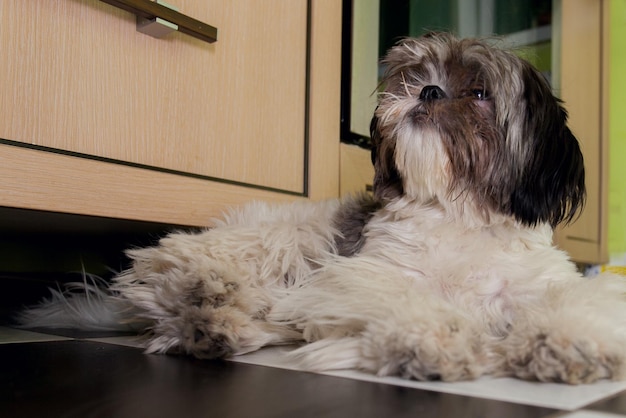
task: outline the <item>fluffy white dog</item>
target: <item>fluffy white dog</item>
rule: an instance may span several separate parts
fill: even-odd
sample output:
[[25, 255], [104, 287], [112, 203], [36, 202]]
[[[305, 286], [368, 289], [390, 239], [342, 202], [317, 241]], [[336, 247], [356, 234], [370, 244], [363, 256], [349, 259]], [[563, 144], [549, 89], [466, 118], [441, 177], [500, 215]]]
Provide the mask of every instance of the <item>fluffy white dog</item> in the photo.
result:
[[173, 233], [161, 240], [157, 247], [129, 250], [134, 266], [119, 275], [105, 292], [56, 296], [21, 316], [28, 326], [75, 324], [84, 328], [106, 325], [105, 312], [115, 322], [137, 322], [147, 335], [147, 352], [182, 352], [205, 358], [236, 355], [274, 344], [307, 342], [295, 352], [304, 366], [312, 370], [355, 368], [383, 375], [452, 381], [490, 374], [577, 384], [605, 378], [624, 378], [626, 354], [626, 284], [623, 278], [609, 275], [583, 279], [567, 256], [552, 245], [552, 227], [574, 219], [584, 200], [584, 168], [577, 141], [566, 125], [567, 114], [540, 73], [518, 57], [478, 40], [460, 40], [446, 34], [433, 34], [417, 39], [405, 39], [387, 55], [384, 88], [372, 122], [373, 160], [375, 166], [374, 197], [361, 196], [323, 202], [272, 206], [258, 203], [228, 213], [215, 227], [199, 234]]

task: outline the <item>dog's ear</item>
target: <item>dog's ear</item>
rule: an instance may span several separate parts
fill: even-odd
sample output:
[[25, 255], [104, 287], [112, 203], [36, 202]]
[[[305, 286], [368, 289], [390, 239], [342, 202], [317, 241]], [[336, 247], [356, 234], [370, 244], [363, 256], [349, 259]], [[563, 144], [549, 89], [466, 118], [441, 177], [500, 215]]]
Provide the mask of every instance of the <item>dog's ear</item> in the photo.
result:
[[525, 87], [526, 119], [522, 135], [528, 142], [524, 145], [526, 158], [523, 171], [511, 198], [511, 213], [520, 221], [528, 225], [546, 222], [550, 223], [553, 227], [562, 222], [570, 222], [575, 218], [584, 205], [585, 195], [585, 186], [583, 157], [577, 140], [567, 126], [567, 113], [558, 100], [552, 94], [550, 87], [541, 74], [528, 64], [524, 68], [522, 75]]
[[403, 194], [403, 187], [401, 178], [394, 162], [395, 144], [392, 140], [383, 138], [379, 125], [378, 119], [375, 115], [371, 120], [370, 129], [371, 140], [372, 144], [371, 157], [375, 169], [375, 173], [373, 183], [373, 191], [376, 198], [383, 201], [388, 201]]

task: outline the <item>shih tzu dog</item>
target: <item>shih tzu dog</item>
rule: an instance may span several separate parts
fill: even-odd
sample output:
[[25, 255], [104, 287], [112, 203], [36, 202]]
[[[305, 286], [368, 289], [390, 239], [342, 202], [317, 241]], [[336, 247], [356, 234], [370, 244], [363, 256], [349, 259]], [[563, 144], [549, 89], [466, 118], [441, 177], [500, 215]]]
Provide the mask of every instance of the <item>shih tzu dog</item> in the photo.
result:
[[255, 203], [228, 213], [214, 227], [198, 234], [174, 233], [162, 239], [157, 247], [129, 250], [133, 268], [121, 273], [104, 292], [88, 287], [84, 294], [61, 294], [23, 313], [22, 322], [29, 326], [105, 326], [107, 321], [137, 324], [147, 334], [146, 348], [149, 353], [183, 352], [205, 359], [243, 354], [271, 344], [304, 343], [292, 354], [309, 370], [354, 368], [382, 375], [396, 375], [411, 379], [455, 381], [489, 375], [575, 384], [626, 377], [626, 280], [617, 276], [582, 277], [566, 254], [552, 245], [552, 228], [575, 218], [585, 197], [583, 160], [577, 141], [566, 125], [568, 115], [540, 73], [517, 56], [476, 39], [458, 39], [448, 34], [432, 34], [416, 39], [406, 39], [390, 50], [385, 60], [384, 86], [371, 126], [375, 172], [373, 197], [363, 195], [317, 203], [305, 202], [283, 205]]

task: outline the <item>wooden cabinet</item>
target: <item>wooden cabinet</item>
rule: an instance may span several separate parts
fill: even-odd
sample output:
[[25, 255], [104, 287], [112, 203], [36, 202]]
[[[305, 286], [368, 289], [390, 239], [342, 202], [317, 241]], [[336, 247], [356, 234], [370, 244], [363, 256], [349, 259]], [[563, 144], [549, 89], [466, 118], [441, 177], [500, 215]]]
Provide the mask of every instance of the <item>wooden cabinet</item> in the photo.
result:
[[608, 84], [609, 0], [568, 0], [561, 2], [560, 59], [560, 94], [569, 113], [570, 127], [579, 140], [585, 160], [587, 199], [585, 208], [581, 216], [572, 224], [557, 230], [556, 239], [558, 245], [567, 251], [576, 262], [594, 264], [608, 261], [607, 238], [608, 204], [608, 103], [609, 88]]
[[[0, 65], [0, 207], [31, 209], [188, 225], [202, 225], [226, 207], [253, 199], [288, 200], [336, 196], [339, 192], [339, 101], [341, 38], [341, 2], [333, 0], [172, 0], [181, 12], [217, 27], [219, 40], [212, 45], [177, 32], [159, 40], [136, 31], [135, 16], [97, 0], [0, 1], [0, 43], [4, 53]], [[581, 142], [586, 162], [588, 198], [584, 213], [573, 225], [557, 230], [557, 243], [580, 262], [597, 263], [607, 260], [607, 175], [608, 55], [608, 0], [567, 0], [559, 3], [560, 91], [569, 111], [572, 129]], [[363, 160], [364, 172], [370, 168], [364, 153], [345, 151], [344, 160]]]
[[210, 44], [177, 32], [159, 40], [136, 31], [135, 16], [97, 0], [55, 0], [37, 1], [7, 0], [0, 3], [0, 41], [4, 53], [0, 65], [0, 177], [0, 206], [43, 210], [201, 226], [225, 207], [252, 199], [287, 200], [336, 196], [339, 189], [339, 102], [341, 27], [341, 3], [333, 0], [170, 0], [184, 14], [218, 27], [218, 41]]
[[340, 149], [340, 195], [360, 193], [367, 191], [371, 192], [373, 187], [374, 172], [374, 168], [371, 161], [371, 151], [351, 144], [342, 143]]

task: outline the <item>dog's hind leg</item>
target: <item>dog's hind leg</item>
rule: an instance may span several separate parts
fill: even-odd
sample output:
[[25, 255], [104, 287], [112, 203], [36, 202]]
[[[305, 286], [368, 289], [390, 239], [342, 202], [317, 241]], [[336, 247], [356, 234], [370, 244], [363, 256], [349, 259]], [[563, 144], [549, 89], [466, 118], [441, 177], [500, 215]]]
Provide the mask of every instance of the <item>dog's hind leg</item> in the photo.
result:
[[483, 334], [474, 319], [456, 308], [426, 286], [414, 285], [412, 280], [404, 276], [401, 270], [366, 256], [339, 260], [319, 273], [309, 285], [295, 290], [286, 298], [278, 302], [269, 314], [270, 319], [278, 323], [287, 322], [301, 330], [305, 339], [310, 343], [293, 352], [303, 367], [313, 370], [329, 370], [347, 368], [355, 368], [381, 375], [398, 375], [409, 379], [457, 381], [475, 378], [485, 373], [482, 339]]
[[623, 277], [607, 276], [590, 279], [573, 278], [570, 282], [549, 288], [543, 298], [535, 306], [525, 306], [517, 314], [509, 335], [499, 343], [498, 350], [502, 358], [502, 368], [505, 373], [525, 379], [575, 384], [590, 383], [600, 379], [623, 379], [626, 375], [626, 282]]
[[441, 307], [435, 310], [425, 309], [419, 313], [419, 307], [403, 314], [395, 314], [391, 309], [379, 316], [359, 319], [354, 314], [350, 317], [320, 319], [315, 325], [317, 336], [308, 344], [297, 350], [293, 354], [305, 368], [318, 371], [348, 368], [354, 368], [384, 376], [392, 375], [410, 379], [454, 381], [477, 378], [486, 372], [481, 336], [468, 318]]

